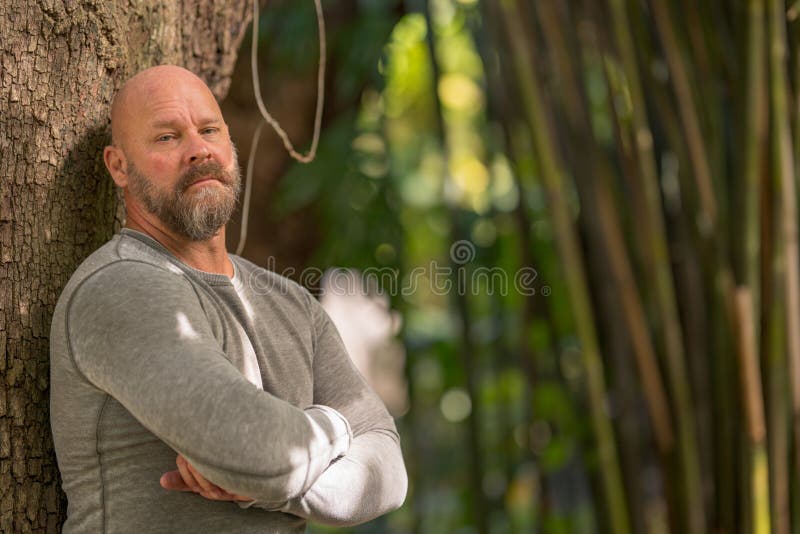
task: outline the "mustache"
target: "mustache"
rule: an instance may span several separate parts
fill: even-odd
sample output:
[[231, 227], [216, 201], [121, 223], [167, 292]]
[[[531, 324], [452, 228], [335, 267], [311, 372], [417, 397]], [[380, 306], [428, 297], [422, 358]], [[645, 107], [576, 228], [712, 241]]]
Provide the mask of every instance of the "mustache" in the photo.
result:
[[178, 192], [183, 192], [194, 183], [202, 179], [210, 178], [215, 179], [225, 185], [231, 186], [234, 180], [230, 173], [225, 170], [222, 165], [214, 161], [210, 161], [190, 168], [182, 175], [175, 187]]

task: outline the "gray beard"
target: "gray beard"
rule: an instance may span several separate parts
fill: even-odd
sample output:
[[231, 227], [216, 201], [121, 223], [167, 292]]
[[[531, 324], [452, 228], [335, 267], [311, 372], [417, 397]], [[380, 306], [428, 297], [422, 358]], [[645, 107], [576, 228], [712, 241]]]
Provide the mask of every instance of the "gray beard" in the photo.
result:
[[[160, 191], [150, 179], [139, 171], [132, 162], [128, 162], [129, 192], [140, 201], [147, 211], [154, 215], [172, 231], [192, 241], [207, 241], [226, 225], [236, 207], [241, 189], [241, 180], [236, 151], [234, 146], [233, 171], [228, 173], [219, 164], [212, 162], [194, 167], [182, 175], [172, 191]], [[195, 181], [205, 175], [210, 175], [220, 181], [220, 185], [211, 185], [202, 187], [197, 191], [188, 192], [187, 188]]]

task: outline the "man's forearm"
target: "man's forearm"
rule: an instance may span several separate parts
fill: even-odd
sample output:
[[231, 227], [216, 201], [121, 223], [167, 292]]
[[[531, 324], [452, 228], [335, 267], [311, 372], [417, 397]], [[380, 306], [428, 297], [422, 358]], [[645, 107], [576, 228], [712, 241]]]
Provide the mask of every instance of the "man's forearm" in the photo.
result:
[[397, 436], [393, 431], [375, 430], [354, 438], [348, 453], [334, 463], [323, 473], [303, 496], [288, 501], [280, 510], [326, 525], [343, 526], [363, 523], [402, 506], [407, 490], [407, 477]]
[[[227, 490], [247, 495], [259, 500], [271, 498], [271, 502], [276, 504], [301, 494], [323, 473], [330, 462], [331, 455], [338, 456], [347, 452], [352, 439], [346, 420], [332, 408], [315, 405], [304, 410], [312, 425], [315, 436], [308, 445], [289, 452], [289, 456], [280, 458], [266, 469], [255, 469], [245, 472], [236, 472], [220, 466], [220, 462], [199, 461], [190, 455], [186, 457], [205, 477]], [[270, 445], [274, 448], [282, 448], [278, 437], [272, 437]]]

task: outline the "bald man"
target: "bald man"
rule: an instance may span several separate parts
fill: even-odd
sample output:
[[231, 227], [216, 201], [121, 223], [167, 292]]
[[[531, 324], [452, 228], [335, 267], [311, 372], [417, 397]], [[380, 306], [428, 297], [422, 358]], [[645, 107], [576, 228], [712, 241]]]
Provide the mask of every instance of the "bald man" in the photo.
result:
[[58, 300], [51, 329], [51, 421], [58, 462], [68, 500], [68, 517], [62, 532], [303, 533], [308, 520], [337, 526], [365, 522], [402, 505], [408, 485], [395, 424], [383, 405], [353, 367], [329, 318], [315, 299], [299, 285], [225, 251], [225, 226], [236, 204], [241, 184], [237, 156], [218, 104], [203, 81], [179, 66], [158, 66], [137, 74], [122, 87], [111, 106], [112, 144], [104, 150], [104, 161], [112, 178], [125, 194], [128, 226], [80, 265]]

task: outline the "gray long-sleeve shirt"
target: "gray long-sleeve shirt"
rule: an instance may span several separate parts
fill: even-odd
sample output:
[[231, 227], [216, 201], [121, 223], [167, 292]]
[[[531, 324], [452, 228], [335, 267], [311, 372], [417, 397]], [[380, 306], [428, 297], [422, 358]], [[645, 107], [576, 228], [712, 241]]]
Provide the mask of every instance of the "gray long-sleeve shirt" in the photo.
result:
[[[233, 255], [235, 278], [198, 271], [182, 263], [152, 238], [126, 228], [84, 262], [69, 281], [57, 304], [51, 329], [51, 421], [58, 462], [68, 500], [68, 516], [63, 532], [194, 532], [198, 533], [303, 532], [307, 519], [338, 525], [360, 523], [398, 507], [404, 499], [407, 482], [395, 424], [383, 405], [353, 367], [330, 320], [315, 299], [299, 285]], [[207, 500], [197, 494], [162, 490], [158, 481], [163, 473], [174, 469], [177, 452], [183, 454], [206, 478], [227, 490], [255, 499], [253, 506]]]

